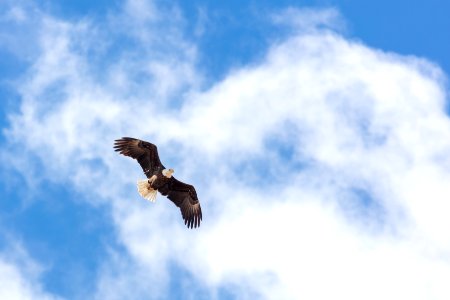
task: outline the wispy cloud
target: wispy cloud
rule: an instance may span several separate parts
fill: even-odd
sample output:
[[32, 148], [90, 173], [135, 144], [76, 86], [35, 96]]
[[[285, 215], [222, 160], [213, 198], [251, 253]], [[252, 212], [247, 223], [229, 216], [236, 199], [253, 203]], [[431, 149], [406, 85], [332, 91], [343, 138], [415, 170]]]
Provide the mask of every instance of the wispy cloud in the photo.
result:
[[21, 245], [11, 239], [9, 242], [9, 246], [0, 253], [0, 297], [3, 299], [19, 300], [30, 299], [50, 299], [60, 299], [50, 293], [45, 292], [39, 281], [42, 269], [26, 252]]
[[273, 13], [271, 16], [272, 22], [275, 24], [288, 26], [295, 30], [299, 30], [303, 32], [308, 31], [312, 31], [324, 29], [330, 29], [339, 30], [341, 33], [345, 28], [345, 21], [342, 17], [337, 9], [333, 8], [316, 9], [308, 8], [303, 8], [289, 7], [279, 12]]
[[[77, 24], [49, 17], [41, 28], [39, 53], [19, 90], [22, 95], [21, 112], [13, 116], [6, 132], [10, 142], [9, 149], [26, 161], [41, 160], [43, 168], [32, 172], [33, 176], [75, 186], [78, 191], [111, 206], [119, 238], [127, 253], [111, 253], [98, 278], [97, 298], [120, 299], [125, 295], [161, 297], [169, 292], [172, 264], [186, 271], [209, 297], [220, 297], [219, 289], [230, 289], [237, 298], [295, 299], [300, 298], [328, 299], [333, 297], [351, 299], [446, 299], [450, 294], [445, 278], [450, 278], [449, 239], [446, 230], [449, 226], [450, 132], [450, 123], [444, 109], [447, 95], [442, 84], [444, 77], [438, 67], [422, 59], [397, 55], [368, 47], [328, 29], [339, 16], [335, 10], [288, 10], [286, 14], [302, 22], [293, 35], [269, 48], [265, 57], [259, 64], [240, 68], [205, 90], [201, 89], [202, 76], [196, 68], [196, 47], [177, 30], [181, 17], [162, 17], [153, 2], [128, 1], [119, 15], [100, 24], [87, 20]], [[142, 175], [137, 164], [112, 152], [112, 140], [125, 134], [156, 142], [165, 165], [174, 166], [178, 179], [196, 184], [205, 212], [204, 222], [198, 231], [186, 231], [175, 207], [161, 197], [154, 206], [140, 200], [133, 184]], [[118, 19], [123, 24], [142, 22], [143, 26], [130, 26], [118, 35], [103, 34], [101, 42], [89, 35], [93, 27], [113, 28]], [[94, 53], [99, 49], [115, 58], [104, 62]], [[133, 41], [116, 49], [122, 37]], [[134, 22], [132, 10], [145, 11]], [[160, 24], [170, 24], [167, 31]]]

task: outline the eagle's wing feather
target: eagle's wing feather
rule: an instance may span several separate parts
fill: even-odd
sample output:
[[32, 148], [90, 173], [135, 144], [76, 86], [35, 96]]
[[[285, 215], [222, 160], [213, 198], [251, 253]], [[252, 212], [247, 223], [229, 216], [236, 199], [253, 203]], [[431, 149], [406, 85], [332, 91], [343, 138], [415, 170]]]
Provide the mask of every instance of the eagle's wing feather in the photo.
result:
[[156, 145], [148, 142], [133, 138], [125, 137], [115, 140], [114, 149], [121, 154], [134, 158], [138, 161], [147, 177], [150, 178], [155, 170], [160, 169], [160, 170], [165, 169], [160, 160], [157, 149]]
[[167, 197], [178, 207], [180, 208], [182, 216], [188, 228], [194, 228], [199, 227], [202, 219], [202, 212], [201, 208], [195, 189], [192, 185], [186, 184], [173, 177], [169, 184], [169, 189], [167, 193]]

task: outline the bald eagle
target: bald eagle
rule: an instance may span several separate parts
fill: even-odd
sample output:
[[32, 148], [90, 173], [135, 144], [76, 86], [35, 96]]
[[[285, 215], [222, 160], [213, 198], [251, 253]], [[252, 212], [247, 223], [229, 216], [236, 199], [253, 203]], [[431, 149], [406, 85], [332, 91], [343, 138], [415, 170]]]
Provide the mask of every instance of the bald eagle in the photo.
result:
[[202, 219], [202, 212], [195, 188], [191, 185], [182, 182], [173, 177], [174, 170], [165, 168], [161, 162], [158, 153], [157, 148], [154, 144], [134, 138], [125, 137], [115, 140], [114, 149], [119, 153], [137, 160], [148, 179], [144, 180], [138, 180], [137, 186], [139, 194], [146, 199], [152, 202], [156, 200], [157, 190], [163, 195], [168, 197], [176, 206], [180, 208], [182, 216], [188, 228], [194, 228], [199, 227]]

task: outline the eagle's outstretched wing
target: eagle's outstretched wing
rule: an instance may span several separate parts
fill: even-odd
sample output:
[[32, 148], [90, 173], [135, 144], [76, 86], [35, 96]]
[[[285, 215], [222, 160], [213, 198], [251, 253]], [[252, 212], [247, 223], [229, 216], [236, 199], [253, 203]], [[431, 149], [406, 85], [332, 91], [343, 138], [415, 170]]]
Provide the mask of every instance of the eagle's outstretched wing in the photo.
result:
[[147, 177], [150, 178], [156, 170], [161, 170], [165, 169], [160, 160], [159, 157], [156, 145], [148, 142], [133, 138], [124, 137], [117, 140], [116, 139], [114, 145], [114, 149], [121, 154], [134, 158], [138, 161]]
[[202, 219], [202, 213], [201, 208], [195, 189], [192, 185], [186, 184], [173, 177], [169, 184], [167, 193], [167, 197], [179, 207], [181, 211], [182, 216], [188, 228], [194, 228], [199, 227]]

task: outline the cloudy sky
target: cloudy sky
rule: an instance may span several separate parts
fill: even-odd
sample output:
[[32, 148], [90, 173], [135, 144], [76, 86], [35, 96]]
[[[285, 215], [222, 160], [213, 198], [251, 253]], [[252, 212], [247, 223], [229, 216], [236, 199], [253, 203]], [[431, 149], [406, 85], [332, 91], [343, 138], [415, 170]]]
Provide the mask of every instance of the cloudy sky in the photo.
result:
[[[448, 76], [450, 69], [448, 33], [450, 4], [445, 0], [388, 1], [328, 0], [290, 1], [159, 1], [155, 0], [99, 1], [54, 1], [2, 0], [0, 10], [0, 299], [450, 299], [450, 133]], [[157, 144], [163, 163], [175, 169], [176, 178], [195, 185], [203, 208], [203, 223], [199, 229], [189, 230], [184, 225], [178, 208], [159, 195], [155, 204], [142, 200], [136, 190], [136, 180], [145, 178], [137, 162], [113, 152], [113, 140], [124, 136], [141, 138]]]

